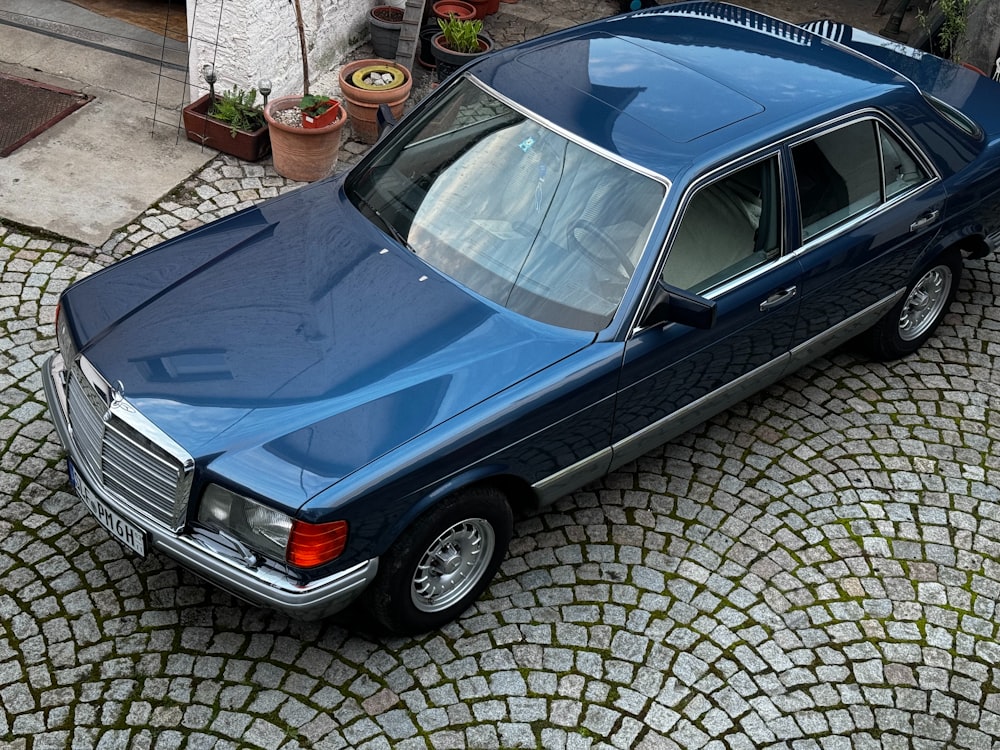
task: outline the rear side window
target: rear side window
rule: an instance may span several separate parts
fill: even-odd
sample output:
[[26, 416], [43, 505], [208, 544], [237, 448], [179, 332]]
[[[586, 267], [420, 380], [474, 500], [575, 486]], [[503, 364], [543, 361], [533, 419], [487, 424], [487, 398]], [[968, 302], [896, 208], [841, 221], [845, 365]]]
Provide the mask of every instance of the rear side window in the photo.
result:
[[803, 240], [807, 240], [899, 195], [927, 181], [929, 175], [905, 145], [878, 122], [871, 118], [832, 131], [793, 147], [792, 154], [798, 194]]
[[927, 172], [922, 168], [910, 152], [894, 137], [883, 128], [879, 127], [880, 143], [882, 155], [883, 179], [885, 199], [890, 199], [914, 187], [924, 183], [928, 178]]

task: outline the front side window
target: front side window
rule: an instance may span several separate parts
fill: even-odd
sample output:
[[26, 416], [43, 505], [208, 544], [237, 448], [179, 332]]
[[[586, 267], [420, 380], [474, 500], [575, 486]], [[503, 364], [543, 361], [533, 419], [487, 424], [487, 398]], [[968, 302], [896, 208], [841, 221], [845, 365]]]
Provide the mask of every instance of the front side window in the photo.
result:
[[722, 178], [698, 190], [687, 204], [661, 274], [663, 282], [700, 294], [780, 255], [781, 240], [780, 221], [780, 187], [777, 155]]
[[867, 119], [827, 133], [793, 147], [792, 154], [798, 194], [803, 240], [811, 238], [927, 181], [928, 174], [901, 141], [875, 120]]
[[630, 281], [664, 197], [665, 185], [577, 144], [495, 98], [469, 80], [463, 80], [407, 125], [361, 170], [356, 170], [345, 185], [349, 198], [368, 217], [385, 228], [430, 265], [493, 302], [540, 321], [581, 330], [599, 330], [610, 322]]

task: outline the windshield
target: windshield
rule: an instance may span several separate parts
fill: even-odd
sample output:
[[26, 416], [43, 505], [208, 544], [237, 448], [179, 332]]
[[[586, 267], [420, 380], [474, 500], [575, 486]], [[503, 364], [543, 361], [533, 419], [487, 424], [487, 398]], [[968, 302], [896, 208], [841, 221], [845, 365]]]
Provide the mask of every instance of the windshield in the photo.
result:
[[665, 185], [578, 145], [515, 110], [465, 78], [410, 122], [362, 169], [354, 171], [345, 186], [350, 200], [367, 216], [436, 269], [497, 304], [542, 322], [593, 332], [607, 326], [620, 303], [664, 197]]

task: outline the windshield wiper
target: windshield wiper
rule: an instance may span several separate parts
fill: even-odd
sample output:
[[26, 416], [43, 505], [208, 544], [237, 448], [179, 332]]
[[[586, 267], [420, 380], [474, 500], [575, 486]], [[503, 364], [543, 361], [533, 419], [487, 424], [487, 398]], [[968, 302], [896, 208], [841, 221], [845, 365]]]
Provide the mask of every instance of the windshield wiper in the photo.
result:
[[364, 206], [379, 222], [383, 227], [387, 233], [401, 245], [411, 252], [416, 253], [415, 249], [409, 244], [406, 238], [395, 226], [383, 216], [370, 200], [359, 193], [356, 193], [357, 198]]

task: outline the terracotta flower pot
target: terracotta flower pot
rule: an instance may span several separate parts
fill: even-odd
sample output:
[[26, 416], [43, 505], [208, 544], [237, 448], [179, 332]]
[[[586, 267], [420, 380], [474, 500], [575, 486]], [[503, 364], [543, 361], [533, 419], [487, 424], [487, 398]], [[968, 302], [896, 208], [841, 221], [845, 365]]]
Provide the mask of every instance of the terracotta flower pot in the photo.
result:
[[305, 182], [315, 181], [332, 173], [337, 162], [343, 126], [347, 123], [347, 116], [342, 107], [334, 123], [320, 128], [305, 128], [286, 125], [275, 119], [273, 113], [291, 109], [299, 110], [300, 96], [286, 96], [270, 100], [264, 110], [270, 133], [274, 167], [279, 174], [289, 179]]
[[492, 0], [465, 0], [468, 2], [474, 7], [475, 13], [474, 19], [483, 20], [489, 15], [489, 7]]
[[[349, 63], [341, 68], [339, 75], [341, 91], [344, 98], [352, 129], [357, 137], [367, 143], [374, 143], [378, 138], [378, 128], [377, 113], [379, 106], [384, 103], [388, 105], [397, 119], [402, 116], [405, 103], [412, 89], [412, 78], [409, 70], [393, 61], [378, 59], [363, 59]], [[378, 88], [363, 88], [354, 84], [352, 78], [354, 73], [366, 67], [383, 67], [390, 71], [397, 71], [402, 74], [402, 83], [398, 86]]]
[[432, 7], [432, 12], [435, 17], [446, 20], [453, 14], [460, 20], [473, 20], [476, 16], [476, 10], [474, 6], [464, 0], [437, 0]]

